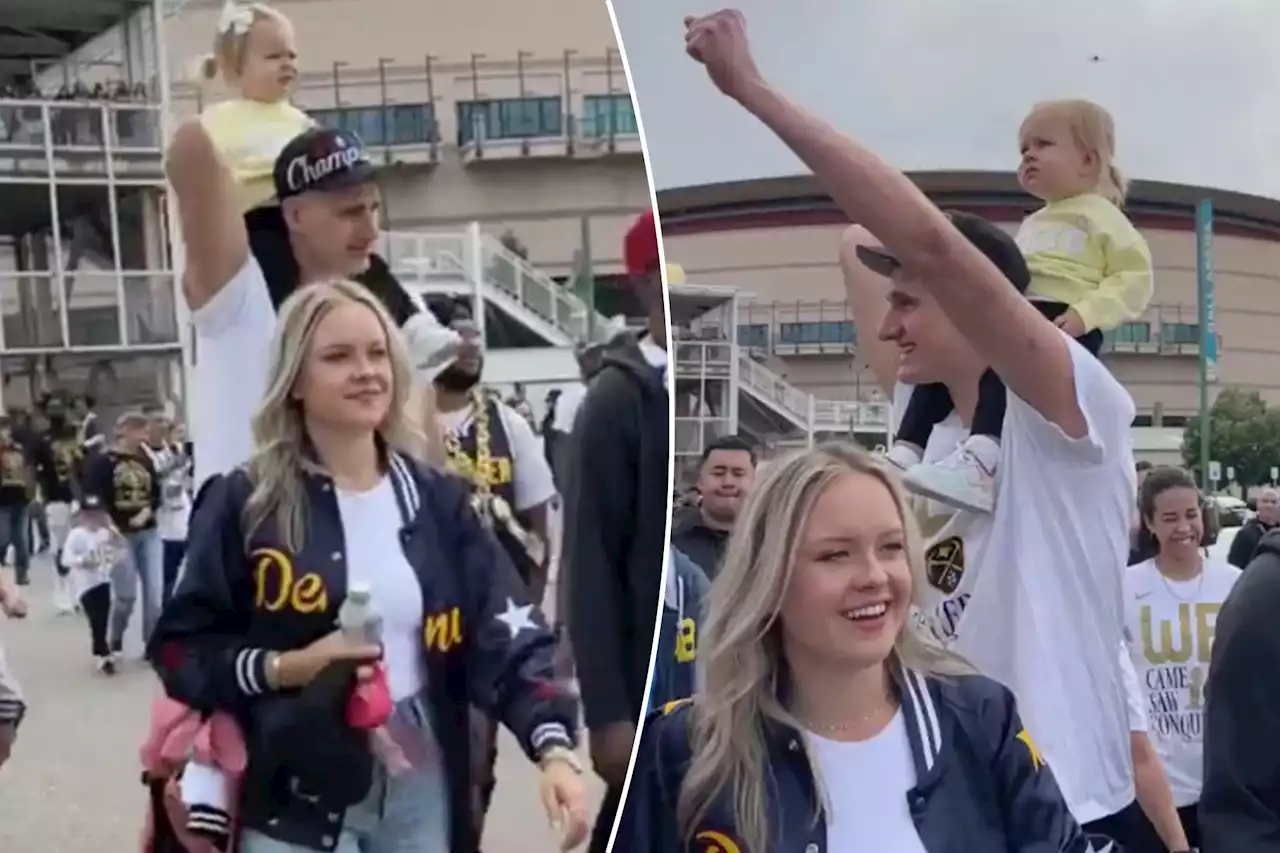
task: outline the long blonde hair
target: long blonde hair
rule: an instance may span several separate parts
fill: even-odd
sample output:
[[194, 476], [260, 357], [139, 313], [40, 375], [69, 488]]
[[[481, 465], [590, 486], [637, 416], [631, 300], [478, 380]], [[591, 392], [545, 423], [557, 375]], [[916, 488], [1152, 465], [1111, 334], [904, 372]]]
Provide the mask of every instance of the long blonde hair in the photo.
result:
[[[715, 800], [727, 790], [732, 793], [736, 828], [749, 851], [766, 851], [771, 845], [765, 794], [770, 768], [762, 724], [768, 718], [798, 729], [800, 725], [779, 700], [778, 691], [784, 665], [779, 622], [780, 608], [792, 576], [803, 529], [818, 497], [836, 479], [851, 472], [869, 475], [882, 482], [892, 495], [905, 530], [907, 552], [915, 590], [926, 582], [922, 538], [902, 488], [883, 466], [866, 452], [847, 443], [832, 443], [772, 461], [751, 492], [735, 524], [722, 567], [711, 587], [706, 623], [701, 632], [698, 659], [699, 688], [692, 712], [691, 739], [692, 759], [678, 798], [677, 817], [684, 838], [692, 837]], [[909, 621], [896, 640], [894, 655], [904, 665], [927, 673], [954, 674], [971, 671], [962, 661], [919, 635]]]
[[[269, 21], [287, 25], [291, 24], [288, 17], [278, 10], [263, 3], [241, 3], [236, 0], [227, 0], [222, 9], [222, 18], [214, 38], [211, 52], [200, 59], [199, 76], [204, 81], [213, 81], [221, 75], [225, 81], [238, 74], [243, 70], [246, 48], [250, 33], [260, 22]], [[241, 16], [248, 25], [227, 26], [229, 17]]]
[[416, 459], [434, 461], [437, 454], [430, 434], [438, 427], [434, 421], [423, 422], [435, 409], [422, 399], [401, 334], [381, 303], [363, 286], [346, 280], [334, 280], [298, 288], [281, 306], [271, 346], [269, 382], [264, 398], [251, 423], [255, 450], [247, 466], [254, 488], [244, 510], [246, 534], [251, 535], [263, 522], [274, 515], [285, 546], [295, 550], [305, 537], [306, 503], [301, 474], [306, 466], [304, 412], [293, 395], [318, 325], [333, 310], [345, 304], [358, 304], [375, 313], [386, 335], [392, 374], [391, 402], [387, 418], [376, 430], [389, 450], [402, 452]]
[[1059, 119], [1065, 122], [1077, 147], [1094, 155], [1098, 163], [1098, 181], [1093, 191], [1119, 206], [1123, 205], [1128, 189], [1128, 182], [1116, 163], [1116, 137], [1114, 121], [1108, 110], [1093, 102], [1083, 99], [1063, 99], [1036, 103], [1024, 121], [1024, 125], [1032, 119], [1046, 117]]

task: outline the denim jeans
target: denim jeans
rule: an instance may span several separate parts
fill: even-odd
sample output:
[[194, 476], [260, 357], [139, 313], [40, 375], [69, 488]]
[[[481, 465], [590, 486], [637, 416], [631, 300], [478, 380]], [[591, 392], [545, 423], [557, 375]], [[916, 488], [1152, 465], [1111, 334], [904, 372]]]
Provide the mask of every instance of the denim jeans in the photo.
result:
[[[448, 787], [438, 759], [421, 767], [390, 778], [380, 767], [375, 768], [374, 782], [365, 800], [347, 810], [342, 829], [332, 853], [449, 853]], [[246, 829], [241, 832], [239, 853], [314, 853], [312, 848], [276, 840], [256, 831]], [[433, 742], [424, 701], [418, 698], [410, 698], [397, 704], [395, 715], [402, 723], [420, 730]]]
[[125, 559], [113, 569], [111, 578], [113, 595], [110, 638], [114, 650], [119, 650], [140, 592], [142, 597], [143, 643], [147, 643], [158, 620], [163, 602], [163, 546], [158, 530], [153, 529], [124, 535], [128, 547]]
[[13, 565], [17, 582], [25, 586], [29, 580], [29, 544], [27, 536], [27, 505], [0, 506], [0, 562], [5, 559], [8, 548], [12, 545], [14, 556]]

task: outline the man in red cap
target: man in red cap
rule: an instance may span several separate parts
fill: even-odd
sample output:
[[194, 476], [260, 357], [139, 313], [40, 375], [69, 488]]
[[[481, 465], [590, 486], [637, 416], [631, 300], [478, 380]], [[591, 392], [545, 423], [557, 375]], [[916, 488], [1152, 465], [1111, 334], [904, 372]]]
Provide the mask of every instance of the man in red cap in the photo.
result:
[[624, 237], [623, 255], [634, 292], [648, 319], [647, 331], [608, 348], [577, 414], [570, 446], [566, 495], [564, 581], [567, 585], [568, 627], [576, 661], [594, 769], [608, 785], [589, 850], [605, 853], [621, 794], [645, 692], [665, 550], [669, 488], [669, 428], [667, 326], [657, 227], [652, 210], [640, 216]]

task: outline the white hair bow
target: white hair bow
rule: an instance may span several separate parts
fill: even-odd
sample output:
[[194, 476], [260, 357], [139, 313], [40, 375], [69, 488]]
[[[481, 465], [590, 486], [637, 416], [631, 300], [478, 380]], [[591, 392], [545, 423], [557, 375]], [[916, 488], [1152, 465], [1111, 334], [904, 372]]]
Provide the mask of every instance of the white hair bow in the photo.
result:
[[218, 26], [219, 34], [233, 32], [238, 35], [246, 35], [253, 26], [254, 16], [252, 9], [233, 0], [227, 0], [223, 7]]

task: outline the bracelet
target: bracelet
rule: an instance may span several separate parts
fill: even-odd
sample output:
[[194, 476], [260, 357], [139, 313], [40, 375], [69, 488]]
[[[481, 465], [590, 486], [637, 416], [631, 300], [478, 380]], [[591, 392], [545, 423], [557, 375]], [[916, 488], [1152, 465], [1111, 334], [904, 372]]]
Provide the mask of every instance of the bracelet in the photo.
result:
[[565, 764], [578, 775], [582, 775], [585, 771], [582, 763], [577, 754], [571, 749], [559, 745], [549, 747], [540, 754], [538, 761], [539, 766], [543, 771], [551, 763], [559, 762]]
[[267, 653], [266, 668], [266, 680], [271, 690], [278, 690], [281, 688], [280, 677], [280, 667], [281, 653], [272, 651]]

